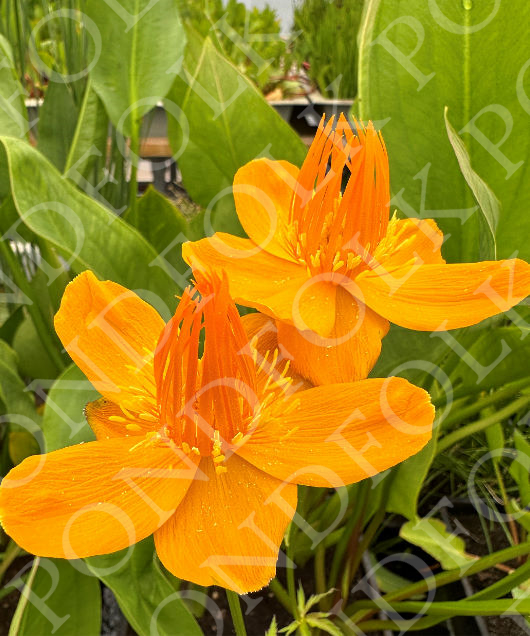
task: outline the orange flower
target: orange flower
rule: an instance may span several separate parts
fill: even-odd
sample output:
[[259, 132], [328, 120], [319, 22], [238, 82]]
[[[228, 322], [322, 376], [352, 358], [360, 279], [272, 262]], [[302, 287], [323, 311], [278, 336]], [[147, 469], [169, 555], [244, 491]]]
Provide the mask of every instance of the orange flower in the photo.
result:
[[[91, 272], [82, 273], [67, 288], [54, 324], [69, 354], [103, 396], [86, 407], [87, 418], [98, 440], [26, 459], [9, 473], [0, 486], [0, 518], [5, 531], [30, 553], [52, 557], [75, 558], [107, 553], [124, 548], [153, 533], [160, 561], [176, 576], [204, 585], [218, 584], [241, 593], [259, 589], [274, 576], [279, 545], [296, 508], [298, 484], [330, 487], [351, 483], [382, 471], [419, 451], [430, 438], [434, 412], [427, 393], [400, 378], [380, 379], [293, 391], [293, 381], [285, 364], [281, 373], [268, 373], [276, 367], [278, 351], [269, 351], [267, 356], [259, 359], [227, 290], [227, 283], [216, 278], [200, 280], [201, 298], [194, 289], [186, 289], [173, 317], [166, 326], [156, 311], [132, 292], [112, 282], [99, 282]], [[204, 329], [204, 354], [199, 358], [199, 338]], [[255, 319], [252, 315], [247, 322], [253, 332]]]
[[[254, 308], [278, 320], [278, 338], [293, 357], [293, 366], [316, 384], [366, 378], [380, 354], [382, 340], [391, 322], [410, 329], [432, 331], [464, 327], [511, 308], [530, 293], [530, 266], [521, 260], [447, 265], [441, 255], [443, 236], [433, 220], [389, 218], [389, 173], [387, 155], [383, 140], [370, 123], [366, 129], [359, 127], [356, 136], [342, 114], [334, 132], [331, 121], [321, 124], [301, 170], [285, 161], [255, 160], [242, 167], [235, 176], [233, 189], [237, 213], [249, 240], [223, 233], [183, 246], [184, 259], [196, 269], [209, 268], [223, 269], [229, 276], [231, 293], [237, 302]], [[349, 175], [346, 187], [342, 188], [344, 174]]]

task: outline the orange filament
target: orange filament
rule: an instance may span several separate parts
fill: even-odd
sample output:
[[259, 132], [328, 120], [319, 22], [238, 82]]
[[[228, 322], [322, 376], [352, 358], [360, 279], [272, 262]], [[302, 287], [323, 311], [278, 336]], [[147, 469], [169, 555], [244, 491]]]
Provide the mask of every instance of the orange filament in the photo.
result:
[[[194, 452], [201, 455], [212, 455], [217, 465], [224, 461], [223, 448], [242, 439], [257, 412], [256, 373], [252, 358], [246, 353], [247, 339], [236, 307], [229, 295], [227, 280], [214, 276], [198, 280], [196, 289], [186, 289], [176, 311], [161, 335], [154, 360], [158, 407], [165, 434], [186, 452]], [[198, 357], [200, 335], [204, 327], [204, 354], [200, 362]]]
[[[383, 140], [370, 122], [366, 128], [357, 122], [355, 135], [346, 118], [341, 114], [334, 131], [332, 116], [326, 125], [323, 118], [298, 176], [289, 217], [288, 239], [293, 257], [306, 263], [310, 275], [336, 273], [346, 275], [370, 260], [370, 253], [385, 235], [389, 219], [389, 179], [388, 158]], [[342, 193], [343, 173], [349, 173], [347, 185]]]

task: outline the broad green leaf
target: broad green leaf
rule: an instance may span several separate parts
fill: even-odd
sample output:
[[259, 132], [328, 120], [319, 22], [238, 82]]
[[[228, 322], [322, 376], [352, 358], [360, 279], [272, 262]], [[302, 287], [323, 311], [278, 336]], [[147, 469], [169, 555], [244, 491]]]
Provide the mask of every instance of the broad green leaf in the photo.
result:
[[[436, 218], [445, 233], [451, 235], [443, 249], [449, 261], [474, 261], [479, 259], [479, 212], [471, 212], [475, 206], [472, 193], [461, 173], [444, 125], [444, 107], [449, 107], [452, 124], [466, 146], [474, 169], [489, 186], [501, 203], [502, 209], [497, 232], [498, 257], [508, 257], [517, 249], [521, 258], [530, 258], [530, 244], [523, 239], [530, 229], [530, 191], [528, 187], [530, 140], [528, 121], [530, 110], [530, 75], [529, 69], [530, 41], [526, 36], [530, 12], [530, 2], [431, 0], [411, 0], [407, 2], [385, 2], [381, 0], [367, 0], [359, 37], [359, 114], [363, 120], [373, 119], [381, 126], [389, 154], [392, 191], [395, 196], [392, 203], [407, 215]], [[507, 38], [514, 45], [506, 46]]]
[[[141, 636], [150, 636], [154, 633], [164, 636], [201, 636], [202, 632], [191, 614], [163, 572], [156, 556], [153, 539], [149, 537], [132, 547], [113, 554], [93, 557], [85, 560], [87, 567], [113, 591], [124, 614], [135, 631]], [[130, 556], [127, 550], [131, 550]]]
[[186, 274], [189, 269], [181, 257], [181, 244], [191, 238], [188, 224], [179, 210], [162, 194], [150, 186], [142, 197], [140, 197], [134, 210], [127, 215], [126, 220], [137, 229], [156, 250], [161, 257], [168, 262], [175, 280], [183, 287], [186, 283]]
[[17, 354], [19, 363], [19, 371], [23, 376], [37, 379], [46, 380], [54, 379], [57, 374], [57, 368], [51, 359], [42, 342], [31, 318], [28, 315], [22, 322], [16, 332], [13, 341], [13, 347]]
[[38, 149], [59, 171], [63, 170], [76, 127], [77, 117], [77, 111], [72, 94], [68, 86], [64, 83], [50, 82], [45, 99], [41, 108], [38, 129]]
[[[178, 17], [178, 0], [122, 0], [118, 3], [88, 3], [84, 9], [99, 30], [103, 44], [99, 58], [91, 72], [94, 88], [103, 102], [114, 126], [126, 136], [131, 136], [133, 125], [166, 95], [180, 66], [185, 42], [185, 32]], [[94, 56], [94, 40], [90, 40]]]
[[37, 441], [33, 435], [26, 431], [13, 431], [9, 433], [8, 440], [8, 449], [10, 458], [13, 464], [16, 465], [22, 462], [26, 458], [31, 455], [40, 454], [40, 447]]
[[26, 390], [26, 386], [18, 373], [18, 359], [15, 351], [4, 342], [0, 340], [0, 400], [3, 405], [3, 413], [10, 415], [7, 419], [11, 424], [12, 430], [27, 431], [31, 433], [38, 433], [41, 419], [37, 412], [33, 394]]
[[49, 392], [47, 399], [43, 417], [42, 426], [47, 453], [62, 448], [83, 442], [94, 441], [95, 437], [85, 418], [84, 409], [87, 403], [100, 397], [99, 393], [94, 389], [85, 376], [73, 363], [59, 376]]
[[453, 342], [454, 349], [442, 365], [448, 374], [453, 385], [462, 391], [467, 390], [471, 392], [498, 388], [508, 383], [528, 377], [528, 358], [530, 351], [530, 340], [527, 328], [513, 325], [506, 327], [464, 329], [461, 334], [456, 336], [456, 346]]
[[[27, 115], [24, 100], [24, 92], [17, 78], [14, 66], [14, 61], [11, 46], [4, 36], [0, 35], [0, 135], [8, 135], [21, 138], [26, 138], [29, 129]], [[3, 191], [3, 186], [0, 186], [0, 191]]]
[[411, 521], [417, 518], [417, 508], [419, 495], [430, 467], [435, 456], [436, 448], [435, 440], [431, 439], [427, 445], [418, 453], [391, 469], [391, 474], [386, 478], [392, 480], [386, 509], [389, 512], [400, 514]]
[[465, 543], [461, 536], [452, 534], [447, 531], [443, 522], [437, 519], [431, 518], [424, 518], [420, 519], [408, 521], [400, 528], [400, 536], [411, 543], [420, 547], [426, 552], [438, 560], [444, 569], [452, 569], [468, 565], [476, 559], [465, 553]]
[[[275, 159], [285, 159], [299, 166], [304, 161], [306, 150], [298, 135], [267, 103], [257, 90], [215, 47], [209, 38], [202, 40], [196, 33], [188, 32], [188, 42], [182, 71], [176, 79], [167, 100], [169, 138], [173, 149], [177, 156], [185, 187], [193, 200], [211, 211], [206, 216], [206, 223], [216, 229], [241, 234], [242, 229], [235, 215], [231, 188], [236, 171], [244, 164], [259, 156], [270, 156]], [[170, 110], [172, 100], [184, 112], [177, 122]]]
[[32, 571], [27, 581], [9, 631], [9, 636], [47, 636], [53, 634], [57, 636], [98, 636], [101, 632], [101, 592], [98, 579], [80, 572], [65, 559], [35, 558]]
[[90, 268], [99, 278], [112, 280], [137, 291], [155, 303], [154, 293], [172, 309], [175, 304], [176, 285], [167, 272], [163, 263], [155, 262], [158, 253], [137, 231], [97, 202], [82, 193], [69, 181], [61, 176], [45, 158], [28, 144], [13, 138], [0, 138], [0, 145], [3, 149], [3, 160], [7, 161], [11, 190], [16, 210], [19, 216], [32, 231], [52, 244], [71, 265], [76, 274]]
[[78, 185], [83, 177], [89, 180], [94, 177], [94, 168], [98, 165], [103, 166], [105, 162], [108, 131], [108, 117], [102, 102], [94, 90], [90, 79], [88, 79], [80, 109], [78, 119], [68, 152], [64, 167], [64, 173]]
[[472, 168], [469, 153], [465, 145], [450, 123], [445, 109], [444, 115], [447, 132], [452, 146], [457, 158], [462, 174], [473, 193], [482, 214], [479, 218], [479, 256], [481, 260], [496, 260], [496, 234], [500, 213], [500, 206], [499, 202], [489, 187]]
[[370, 374], [371, 377], [387, 377], [395, 375], [402, 377], [427, 389], [435, 378], [441, 379], [441, 375], [437, 368], [436, 364], [448, 349], [446, 343], [440, 339], [434, 338], [427, 332], [418, 332], [403, 328], [392, 324], [390, 330], [383, 340], [382, 352], [376, 364]]

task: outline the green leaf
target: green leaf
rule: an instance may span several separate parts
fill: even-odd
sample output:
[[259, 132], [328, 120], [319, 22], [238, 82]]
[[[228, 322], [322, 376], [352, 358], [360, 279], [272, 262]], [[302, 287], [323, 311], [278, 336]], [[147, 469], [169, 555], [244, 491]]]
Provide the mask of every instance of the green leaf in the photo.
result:
[[530, 339], [526, 337], [529, 329], [513, 326], [477, 328], [463, 330], [455, 339], [464, 348], [451, 351], [451, 356], [442, 364], [448, 374], [453, 385], [460, 390], [468, 390], [472, 392], [500, 387], [507, 383], [522, 379], [528, 376], [528, 358], [530, 351]]
[[470, 155], [465, 145], [448, 120], [446, 108], [444, 112], [445, 123], [450, 142], [456, 155], [462, 174], [473, 193], [482, 213], [479, 225], [479, 239], [480, 245], [479, 254], [480, 260], [496, 260], [496, 233], [500, 215], [500, 204], [495, 195], [489, 187], [472, 168]]
[[168, 97], [182, 109], [183, 115], [177, 122], [168, 108], [168, 132], [172, 147], [177, 156], [185, 187], [194, 201], [213, 212], [212, 219], [207, 213], [206, 222], [216, 230], [241, 234], [242, 230], [235, 214], [231, 188], [236, 171], [246, 163], [259, 156], [270, 156], [300, 165], [305, 158], [306, 148], [296, 133], [267, 103], [257, 90], [215, 47], [209, 38], [202, 40], [196, 33], [188, 32], [188, 42], [182, 71], [176, 79]]
[[417, 516], [417, 507], [419, 495], [430, 467], [435, 456], [436, 446], [435, 440], [431, 439], [427, 445], [418, 453], [409, 458], [397, 466], [391, 469], [391, 473], [386, 479], [393, 479], [389, 491], [388, 501], [386, 507], [387, 511], [400, 514], [410, 520], [414, 520]]
[[86, 636], [98, 636], [101, 632], [101, 594], [99, 582], [95, 577], [81, 573], [67, 561], [61, 559], [35, 558], [32, 570], [21, 597], [9, 631], [9, 636], [71, 636], [75, 634]]
[[55, 379], [58, 370], [48, 354], [30, 317], [28, 316], [22, 321], [15, 334], [13, 341], [13, 347], [17, 354], [19, 362], [19, 370], [23, 376], [44, 380]]
[[150, 185], [145, 193], [138, 201], [134, 211], [127, 215], [126, 220], [137, 229], [167, 263], [171, 269], [173, 278], [180, 283], [180, 287], [184, 287], [187, 283], [188, 266], [183, 260], [181, 254], [182, 243], [190, 239], [190, 233], [187, 222], [179, 210], [163, 195]]
[[68, 152], [64, 167], [64, 174], [79, 185], [82, 177], [89, 179], [94, 176], [94, 170], [97, 165], [104, 166], [107, 149], [108, 123], [108, 118], [103, 104], [94, 90], [90, 78], [87, 82], [76, 126]]
[[[24, 101], [24, 92], [18, 80], [14, 67], [14, 60], [11, 47], [9, 43], [4, 36], [0, 35], [0, 135], [10, 135], [14, 137], [26, 138], [29, 128], [27, 114]], [[0, 185], [0, 190], [3, 191], [3, 187]]]
[[46, 447], [46, 453], [62, 448], [83, 442], [94, 441], [95, 437], [85, 418], [84, 409], [87, 403], [99, 398], [100, 396], [83, 374], [73, 363], [59, 376], [49, 391], [44, 412], [42, 426]]
[[54, 167], [26, 142], [6, 137], [0, 140], [8, 165], [11, 190], [17, 213], [31, 230], [51, 243], [71, 265], [76, 273], [90, 268], [101, 279], [109, 279], [149, 296], [148, 292], [154, 293], [171, 309], [176, 305], [174, 296], [178, 289], [162, 264], [154, 264], [158, 253], [137, 231], [97, 202], [77, 190], [75, 186], [60, 175]]
[[476, 559], [465, 553], [465, 543], [461, 536], [451, 534], [447, 531], [443, 522], [434, 518], [424, 518], [406, 522], [400, 529], [400, 536], [411, 543], [420, 547], [426, 552], [438, 560], [444, 569], [451, 569], [459, 567], [464, 567]]
[[269, 627], [265, 632], [265, 636], [277, 636], [278, 633], [276, 616], [274, 615], [272, 619], [271, 623]]
[[514, 432], [514, 442], [517, 453], [517, 457], [512, 463], [510, 467], [510, 473], [518, 487], [522, 506], [526, 507], [530, 506], [530, 475], [529, 471], [530, 463], [530, 445], [521, 432], [517, 428]]
[[34, 398], [32, 393], [26, 390], [26, 386], [18, 374], [18, 359], [15, 351], [4, 342], [0, 340], [0, 399], [4, 407], [3, 413], [13, 417], [8, 418], [12, 430], [25, 431], [37, 435], [40, 431], [40, 423], [41, 419], [37, 412]]
[[[373, 573], [379, 590], [384, 593], [392, 593], [397, 592], [403, 588], [411, 585], [411, 581], [397, 574], [391, 570], [378, 563], [376, 556], [372, 553], [370, 553], [370, 559], [373, 569]], [[420, 594], [411, 596], [411, 600], [418, 600], [424, 597]]]
[[[103, 102], [114, 126], [126, 136], [131, 136], [132, 129], [141, 117], [155, 106], [167, 93], [179, 68], [185, 42], [185, 34], [179, 18], [177, 0], [121, 0], [120, 5], [108, 3], [88, 3], [84, 9], [99, 30], [103, 44], [99, 58], [91, 72], [94, 88]], [[91, 40], [91, 57], [95, 54], [94, 41]]]
[[93, 557], [85, 560], [90, 570], [95, 574], [113, 591], [124, 614], [135, 631], [141, 636], [152, 636], [155, 625], [160, 636], [201, 636], [202, 632], [182, 600], [162, 571], [155, 553], [153, 539], [150, 537], [130, 548], [113, 554]]
[[50, 82], [40, 113], [38, 132], [38, 149], [59, 171], [63, 170], [76, 127], [77, 117], [77, 111], [74, 100], [69, 88], [66, 84], [57, 82]]
[[[479, 257], [479, 212], [468, 214], [475, 206], [472, 193], [461, 173], [444, 124], [444, 107], [449, 106], [452, 124], [466, 146], [474, 169], [492, 189], [502, 206], [497, 233], [498, 257], [509, 257], [516, 249], [525, 260], [530, 259], [530, 244], [522, 238], [530, 232], [530, 190], [527, 186], [529, 173], [530, 131], [528, 120], [530, 109], [528, 60], [530, 52], [526, 29], [530, 16], [530, 4], [525, 2], [455, 2], [451, 0], [396, 2], [368, 0], [359, 35], [359, 113], [363, 120], [372, 119], [382, 125], [390, 160], [390, 172], [394, 204], [407, 215], [437, 218], [437, 211], [445, 211], [438, 221], [445, 234], [452, 234], [444, 246], [444, 252], [449, 261], [476, 261]], [[519, 45], [506, 47], [506, 34]], [[492, 83], [484, 78], [495, 78], [495, 90], [492, 96]]]
[[36, 454], [40, 454], [40, 448], [38, 443], [33, 435], [25, 431], [14, 431], [9, 433], [8, 440], [8, 447], [10, 459], [14, 465], [21, 463], [25, 458]]
[[342, 636], [343, 633], [331, 620], [310, 614], [305, 617], [305, 621], [309, 626], [322, 631], [333, 636]]

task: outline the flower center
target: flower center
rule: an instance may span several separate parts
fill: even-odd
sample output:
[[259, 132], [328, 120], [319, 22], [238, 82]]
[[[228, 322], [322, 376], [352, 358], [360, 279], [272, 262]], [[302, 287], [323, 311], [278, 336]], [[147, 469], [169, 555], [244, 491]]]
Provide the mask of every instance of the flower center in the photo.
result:
[[[388, 223], [389, 189], [388, 160], [383, 140], [371, 123], [365, 128], [358, 124], [356, 135], [342, 114], [333, 130], [333, 116], [324, 127], [323, 121], [298, 176], [290, 212], [286, 238], [291, 248], [293, 257], [306, 264], [310, 276], [337, 273], [337, 283], [343, 275], [350, 276], [356, 270], [363, 269], [371, 259], [370, 248], [374, 249], [381, 239], [385, 236]], [[346, 186], [342, 187], [344, 180], [348, 180]]]
[[[237, 309], [229, 297], [227, 280], [213, 277], [211, 280], [202, 279], [199, 286], [202, 298], [193, 290], [185, 290], [175, 314], [166, 326], [160, 338], [154, 362], [160, 420], [168, 438], [185, 451], [204, 456], [212, 455], [221, 473], [225, 451], [243, 438], [259, 407], [256, 391], [256, 372], [252, 358], [248, 355], [247, 340]], [[204, 330], [204, 355], [199, 359], [200, 338]]]

